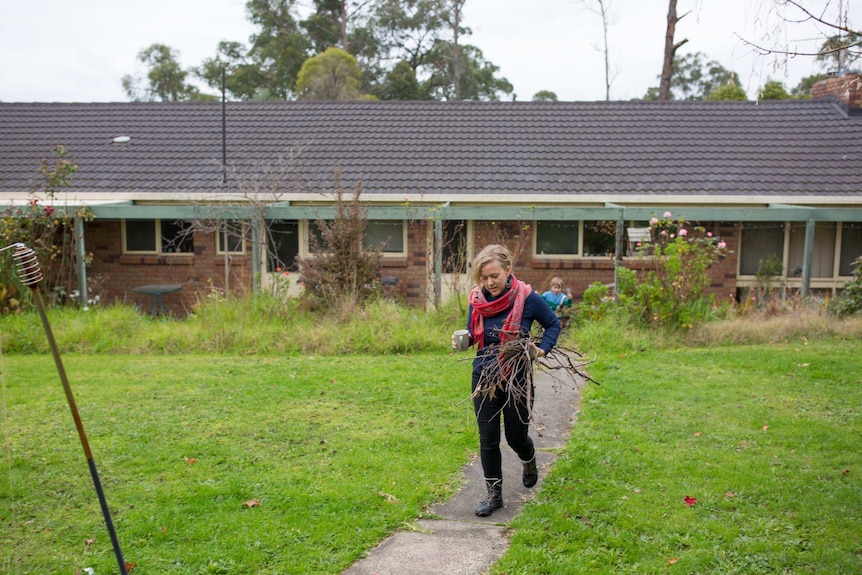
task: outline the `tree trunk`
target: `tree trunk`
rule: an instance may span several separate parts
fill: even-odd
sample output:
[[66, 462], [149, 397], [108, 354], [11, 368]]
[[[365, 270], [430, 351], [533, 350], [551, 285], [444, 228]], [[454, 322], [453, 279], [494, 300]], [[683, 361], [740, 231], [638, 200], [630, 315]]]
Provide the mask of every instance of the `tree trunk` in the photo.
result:
[[671, 95], [670, 90], [673, 71], [673, 62], [676, 50], [689, 40], [685, 39], [674, 45], [675, 26], [685, 15], [678, 17], [676, 10], [677, 0], [669, 0], [669, 9], [667, 17], [667, 26], [665, 42], [663, 66], [660, 83], [658, 100], [663, 101], [667, 101], [671, 99]]
[[458, 102], [461, 100], [461, 77], [460, 55], [459, 36], [461, 16], [461, 10], [465, 0], [453, 0], [453, 18], [454, 22], [453, 31], [453, 67], [455, 98]]

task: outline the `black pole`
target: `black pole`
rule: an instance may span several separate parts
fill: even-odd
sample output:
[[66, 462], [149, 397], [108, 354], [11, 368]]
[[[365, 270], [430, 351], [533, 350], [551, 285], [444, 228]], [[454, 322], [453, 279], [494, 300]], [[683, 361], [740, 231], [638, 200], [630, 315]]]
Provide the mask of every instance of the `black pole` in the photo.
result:
[[223, 174], [222, 183], [226, 184], [227, 180], [226, 165], [226, 68], [223, 67], [222, 72], [222, 160]]
[[77, 407], [59, 352], [51, 327], [49, 323], [42, 298], [37, 285], [32, 285], [32, 292], [43, 326], [66, 396], [85, 454], [107, 528], [117, 560], [121, 575], [128, 575], [117, 536], [111, 518], [109, 510], [86, 434]]

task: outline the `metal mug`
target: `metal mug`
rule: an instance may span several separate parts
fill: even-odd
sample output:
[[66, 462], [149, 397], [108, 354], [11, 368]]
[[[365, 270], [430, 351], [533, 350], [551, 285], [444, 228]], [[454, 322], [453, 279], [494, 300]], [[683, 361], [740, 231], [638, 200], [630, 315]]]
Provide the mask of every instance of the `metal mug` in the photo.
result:
[[470, 335], [468, 330], [464, 329], [454, 330], [453, 336], [455, 343], [457, 351], [465, 351], [469, 348], [470, 344]]

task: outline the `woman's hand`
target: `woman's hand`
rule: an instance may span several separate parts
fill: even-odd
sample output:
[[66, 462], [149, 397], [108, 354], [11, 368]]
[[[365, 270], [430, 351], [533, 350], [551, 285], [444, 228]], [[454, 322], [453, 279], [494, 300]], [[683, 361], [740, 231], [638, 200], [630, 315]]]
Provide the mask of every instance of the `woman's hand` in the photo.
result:
[[529, 353], [530, 357], [534, 360], [540, 357], [546, 356], [544, 350], [535, 345], [532, 341], [529, 344]]

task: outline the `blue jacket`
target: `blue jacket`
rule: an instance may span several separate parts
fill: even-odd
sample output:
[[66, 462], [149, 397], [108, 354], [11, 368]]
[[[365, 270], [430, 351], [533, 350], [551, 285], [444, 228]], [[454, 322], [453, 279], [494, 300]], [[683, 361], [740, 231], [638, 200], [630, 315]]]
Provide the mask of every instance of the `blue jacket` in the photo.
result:
[[[522, 333], [529, 333], [534, 322], [538, 322], [544, 329], [541, 342], [537, 345], [547, 354], [556, 345], [561, 329], [561, 325], [558, 318], [545, 301], [537, 292], [532, 291], [525, 301], [524, 308], [520, 324]], [[510, 310], [507, 310], [496, 316], [484, 317], [484, 348], [478, 351], [473, 363], [474, 374], [480, 372], [484, 365], [495, 357], [491, 354], [486, 353], [489, 345], [499, 344], [499, 333]], [[472, 304], [468, 309], [467, 329], [469, 329], [469, 319], [472, 315]], [[485, 295], [488, 301], [493, 301], [503, 296], [491, 297], [486, 291]], [[471, 345], [475, 342], [471, 333]]]

